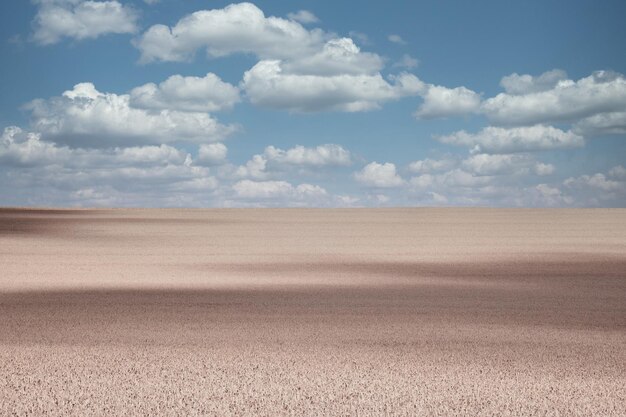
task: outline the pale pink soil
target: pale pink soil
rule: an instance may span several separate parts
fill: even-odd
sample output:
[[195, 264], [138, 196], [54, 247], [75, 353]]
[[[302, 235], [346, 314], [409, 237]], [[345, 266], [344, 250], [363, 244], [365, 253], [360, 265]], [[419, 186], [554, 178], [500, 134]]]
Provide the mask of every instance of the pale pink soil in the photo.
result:
[[626, 416], [626, 210], [399, 209], [379, 210], [41, 210], [0, 209], [0, 415], [284, 415], [486, 415]]

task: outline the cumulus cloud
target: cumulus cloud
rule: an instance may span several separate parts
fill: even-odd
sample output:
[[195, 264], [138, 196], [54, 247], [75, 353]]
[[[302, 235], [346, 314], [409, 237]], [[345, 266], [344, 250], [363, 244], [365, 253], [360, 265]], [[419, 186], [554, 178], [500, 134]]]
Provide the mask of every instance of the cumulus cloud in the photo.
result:
[[457, 187], [468, 188], [479, 188], [491, 184], [493, 179], [491, 176], [483, 175], [476, 175], [459, 168], [454, 168], [452, 170], [438, 174], [425, 174], [411, 178], [409, 183], [413, 186], [423, 188], [431, 188], [440, 190]]
[[[304, 11], [289, 15], [290, 19], [265, 16], [261, 9], [250, 3], [231, 4], [223, 9], [203, 10], [186, 16], [171, 28], [163, 25], [151, 26], [135, 43], [142, 53], [142, 62], [148, 62], [156, 60], [179, 61], [191, 59], [198, 48], [206, 48], [209, 56], [218, 57], [236, 53], [247, 53], [255, 55], [260, 61], [245, 73], [240, 88], [245, 92], [245, 96], [253, 105], [296, 112], [341, 111], [355, 112], [377, 109], [385, 102], [416, 95], [424, 90], [424, 84], [412, 74], [403, 73], [383, 78], [381, 71], [384, 66], [384, 59], [377, 54], [361, 51], [352, 38], [341, 38], [318, 29], [308, 30], [298, 22], [312, 21], [313, 16]], [[150, 84], [135, 91], [137, 98], [137, 105], [148, 106], [152, 103], [166, 101], [155, 98], [163, 87]], [[407, 68], [414, 67], [417, 61], [407, 55], [400, 64]], [[138, 98], [146, 95], [146, 103]]]
[[[476, 177], [491, 176], [506, 176], [519, 175], [526, 176], [532, 174], [543, 176], [552, 174], [556, 168], [552, 165], [540, 162], [536, 160], [533, 154], [526, 153], [504, 154], [487, 154], [480, 153], [473, 154], [464, 159], [447, 157], [442, 159], [425, 159], [412, 162], [408, 167], [409, 172], [415, 174], [420, 174], [415, 179], [418, 183], [421, 181], [428, 181], [434, 178], [433, 174], [444, 175], [451, 172], [457, 175], [469, 174]], [[461, 170], [465, 174], [460, 174]]]
[[59, 143], [96, 147], [125, 146], [136, 144], [157, 144], [175, 142], [193, 142], [198, 143], [219, 141], [236, 131], [237, 127], [222, 125], [206, 113], [183, 112], [174, 110], [162, 110], [154, 112], [131, 107], [129, 94], [118, 95], [113, 93], [105, 93], [98, 91], [92, 83], [80, 83], [60, 97], [55, 97], [47, 100], [37, 99], [27, 105], [26, 109], [30, 110], [33, 129], [45, 139]]
[[399, 35], [395, 34], [389, 34], [387, 38], [390, 42], [398, 44], [404, 44], [408, 43]]
[[395, 164], [391, 163], [385, 163], [381, 164], [376, 162], [371, 162], [361, 170], [354, 173], [354, 176], [357, 181], [369, 187], [386, 188], [398, 187], [404, 185], [404, 181], [397, 173]]
[[417, 174], [426, 174], [435, 172], [444, 171], [451, 169], [456, 163], [455, 159], [448, 158], [437, 160], [428, 158], [423, 160], [418, 160], [410, 163], [408, 167], [409, 172]]
[[273, 198], [282, 198], [290, 196], [300, 197], [321, 196], [327, 194], [326, 190], [318, 186], [307, 184], [301, 184], [295, 187], [286, 181], [261, 181], [241, 180], [232, 186], [238, 197], [247, 198], [260, 199]]
[[608, 176], [619, 180], [626, 180], [626, 169], [623, 165], [619, 165], [612, 168], [608, 171]]
[[241, 178], [266, 179], [271, 176], [290, 169], [297, 169], [302, 173], [306, 170], [324, 167], [339, 167], [352, 165], [352, 157], [350, 152], [339, 145], [333, 144], [325, 144], [314, 147], [306, 147], [299, 145], [289, 149], [285, 150], [272, 146], [266, 147], [263, 153], [255, 155], [244, 165], [237, 167], [233, 176]]
[[233, 198], [241, 202], [259, 206], [274, 206], [278, 205], [293, 206], [323, 206], [329, 204], [333, 199], [324, 188], [314, 184], [303, 183], [295, 186], [286, 181], [262, 181], [240, 180], [231, 187], [234, 193]]
[[514, 95], [521, 95], [540, 92], [550, 90], [557, 86], [559, 82], [567, 80], [567, 72], [557, 69], [554, 70], [548, 71], [538, 76], [534, 76], [526, 74], [522, 75], [515, 73], [502, 78], [500, 84], [504, 89], [507, 94]]
[[427, 159], [413, 162], [408, 171], [417, 174], [408, 180], [408, 192], [422, 204], [429, 205], [469, 205], [534, 206], [568, 205], [567, 199], [560, 199], [557, 205], [555, 195], [549, 198], [540, 192], [544, 187], [535, 188], [539, 177], [553, 174], [556, 168], [552, 165], [535, 160], [536, 154], [526, 153], [514, 154], [473, 154], [463, 159], [448, 157], [439, 160]]
[[339, 145], [333, 144], [325, 144], [314, 147], [306, 147], [299, 145], [289, 149], [285, 150], [271, 146], [267, 147], [264, 152], [264, 156], [268, 161], [279, 164], [285, 164], [316, 167], [327, 166], [347, 166], [351, 164], [351, 153]]
[[0, 139], [0, 161], [3, 164], [19, 166], [27, 166], [46, 165], [54, 163], [61, 163], [69, 159], [71, 155], [69, 149], [65, 147], [61, 148], [57, 147], [53, 144], [44, 142], [40, 140], [40, 135], [32, 132], [25, 132], [18, 127], [13, 126], [5, 128]]
[[574, 124], [574, 131], [580, 134], [592, 136], [606, 134], [622, 134], [626, 133], [626, 111], [621, 112], [614, 112], [602, 113], [582, 119]]
[[542, 123], [549, 123], [574, 121], [595, 116], [600, 114], [622, 112], [626, 111], [626, 78], [621, 74], [608, 71], [599, 71], [577, 81], [563, 79], [565, 73], [553, 72], [544, 74], [536, 79], [530, 76], [519, 76], [515, 74], [504, 79], [503, 84], [507, 91], [485, 101], [482, 105], [482, 111], [492, 123], [503, 125], [532, 125]]
[[577, 177], [570, 177], [564, 181], [564, 185], [570, 188], [583, 188], [594, 189], [610, 193], [619, 191], [623, 192], [625, 190], [625, 186], [624, 182], [610, 179], [603, 173], [597, 173], [592, 175], [584, 175]]
[[119, 205], [206, 205], [210, 200], [210, 196], [220, 183], [206, 167], [197, 166], [189, 153], [164, 144], [153, 146], [116, 147], [103, 149], [89, 148], [75, 148], [44, 141], [39, 133], [24, 131], [17, 127], [4, 128], [0, 141], [0, 190], [19, 202], [20, 193], [25, 190], [29, 194], [21, 197], [33, 204]]
[[234, 175], [237, 178], [250, 178], [258, 180], [268, 179], [269, 174], [266, 170], [267, 164], [267, 159], [262, 155], [253, 155], [253, 157], [243, 165], [236, 168]]
[[218, 57], [236, 53], [250, 53], [262, 58], [280, 59], [308, 55], [316, 50], [329, 36], [317, 28], [309, 31], [296, 21], [275, 17], [266, 17], [261, 9], [250, 3], [241, 3], [228, 5], [224, 9], [201, 10], [184, 17], [171, 27], [160, 24], [152, 26], [135, 41], [135, 45], [141, 52], [141, 62], [149, 62], [157, 60], [166, 61], [184, 61], [192, 58], [198, 48], [204, 48], [210, 56]]
[[313, 13], [307, 10], [300, 10], [294, 13], [288, 13], [288, 18], [295, 21], [305, 24], [317, 23], [319, 20]]
[[510, 175], [527, 175], [531, 173], [538, 175], [550, 175], [555, 169], [553, 165], [536, 162], [532, 155], [526, 154], [475, 154], [464, 160], [461, 165], [465, 170], [477, 176]]
[[173, 75], [158, 85], [154, 83], [149, 83], [132, 89], [130, 93], [130, 105], [137, 108], [152, 109], [165, 109], [192, 112], [212, 112], [232, 108], [240, 99], [238, 88], [221, 80], [218, 76], [212, 73], [208, 73], [203, 77]]
[[284, 73], [280, 61], [271, 61], [261, 61], [244, 74], [242, 85], [249, 99], [253, 104], [263, 107], [288, 110], [298, 112], [312, 112], [330, 110], [353, 112], [370, 110], [379, 108], [381, 103], [417, 94], [423, 87], [423, 83], [413, 75], [404, 73], [393, 78], [391, 84], [379, 74], [373, 75], [354, 75], [344, 74], [331, 76], [303, 75]]
[[527, 195], [538, 205], [551, 207], [558, 206], [565, 206], [570, 205], [575, 201], [570, 197], [557, 187], [542, 183], [535, 186], [527, 190]]
[[309, 56], [306, 56], [281, 62], [281, 70], [285, 73], [303, 75], [324, 75], [328, 76], [346, 74], [350, 75], [367, 74], [377, 74], [383, 66], [383, 59], [379, 56], [373, 53], [362, 52], [352, 39], [348, 38], [337, 38], [327, 41], [318, 52]]
[[[141, 51], [143, 63], [156, 60], [179, 61], [190, 59], [198, 48], [205, 48], [210, 56], [217, 57], [237, 53], [247, 53], [255, 55], [261, 60], [245, 73], [240, 86], [250, 103], [263, 107], [300, 112], [335, 111], [365, 111], [379, 108], [384, 102], [414, 95], [423, 90], [424, 84], [413, 75], [404, 73], [383, 78], [380, 72], [384, 66], [384, 59], [377, 54], [362, 51], [351, 38], [340, 38], [318, 29], [308, 30], [297, 21], [311, 20], [313, 16], [304, 11], [290, 15], [290, 20], [277, 17], [266, 17], [258, 7], [249, 3], [231, 4], [223, 9], [203, 10], [186, 16], [171, 28], [161, 25], [153, 26], [134, 42]], [[170, 102], [167, 97], [161, 98], [165, 86], [147, 85], [135, 90], [136, 105], [153, 108], [154, 103]], [[416, 65], [415, 60], [407, 55], [401, 65], [408, 68]], [[193, 100], [194, 106], [185, 108], [198, 109], [194, 105], [202, 98], [198, 92], [198, 98]]]
[[200, 144], [198, 151], [198, 156], [195, 161], [197, 164], [204, 165], [217, 165], [225, 163], [227, 155], [227, 148], [224, 144], [220, 143], [211, 143], [209, 144]]
[[48, 0], [33, 0], [39, 7], [33, 23], [35, 30], [33, 36], [34, 40], [43, 45], [55, 44], [64, 38], [83, 39], [96, 38], [102, 35], [113, 33], [119, 34], [136, 32], [138, 15], [134, 9], [117, 1]]
[[416, 59], [407, 54], [404, 54], [401, 58], [401, 59], [394, 63], [392, 67], [397, 67], [411, 69], [415, 68], [419, 65], [419, 61]]
[[570, 177], [563, 181], [563, 185], [568, 191], [572, 197], [574, 205], [585, 206], [610, 206], [623, 207], [626, 203], [626, 169], [620, 165], [610, 169], [607, 173], [598, 173], [587, 175], [581, 175], [577, 177]]
[[105, 149], [71, 148], [42, 140], [41, 135], [37, 133], [24, 131], [20, 127], [11, 126], [4, 129], [0, 142], [0, 162], [22, 166], [33, 166], [62, 165], [66, 168], [107, 168], [124, 166], [133, 167], [153, 165], [182, 165], [191, 166], [192, 160], [190, 154], [168, 145], [131, 147], [117, 147]]
[[470, 147], [473, 152], [498, 153], [506, 153], [570, 148], [584, 146], [584, 138], [570, 131], [565, 131], [549, 126], [538, 125], [527, 127], [505, 128], [489, 126], [474, 134], [463, 131], [459, 131], [450, 135], [437, 137], [439, 141], [443, 143]]
[[473, 155], [459, 162], [458, 166], [448, 171], [414, 176], [409, 181], [409, 192], [423, 204], [434, 204], [433, 192], [438, 194], [446, 204], [457, 205], [536, 206], [540, 207], [561, 206], [611, 206], [620, 207], [626, 204], [626, 169], [618, 165], [607, 172], [571, 177], [561, 182], [547, 183], [543, 181], [537, 184], [538, 176], [553, 174], [555, 166], [535, 161], [531, 155]]
[[481, 98], [480, 94], [464, 87], [449, 88], [441, 86], [430, 85], [426, 88], [425, 93], [421, 94], [424, 100], [423, 104], [416, 110], [415, 117], [422, 119], [428, 119], [464, 115], [476, 112], [480, 108]]
[[493, 163], [489, 165], [482, 164], [472, 169], [482, 170], [482, 174], [494, 174], [492, 175], [480, 175], [475, 172], [468, 172], [472, 168], [463, 164], [449, 171], [432, 174], [423, 174], [411, 178], [409, 182], [411, 194], [422, 204], [431, 205], [444, 205], [497, 206], [536, 206], [567, 205], [566, 199], [561, 199], [558, 204], [554, 203], [554, 194], [550, 200], [539, 191], [548, 191], [542, 186], [537, 190], [532, 180], [525, 175], [512, 169], [505, 164], [500, 168]]

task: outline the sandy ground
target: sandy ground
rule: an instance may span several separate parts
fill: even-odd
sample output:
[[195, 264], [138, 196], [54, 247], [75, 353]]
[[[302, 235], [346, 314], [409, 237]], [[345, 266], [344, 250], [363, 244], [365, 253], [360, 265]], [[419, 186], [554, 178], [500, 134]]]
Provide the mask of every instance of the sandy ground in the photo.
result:
[[0, 209], [0, 415], [363, 415], [452, 416], [459, 415], [626, 416], [626, 210], [401, 209], [355, 210], [46, 210]]

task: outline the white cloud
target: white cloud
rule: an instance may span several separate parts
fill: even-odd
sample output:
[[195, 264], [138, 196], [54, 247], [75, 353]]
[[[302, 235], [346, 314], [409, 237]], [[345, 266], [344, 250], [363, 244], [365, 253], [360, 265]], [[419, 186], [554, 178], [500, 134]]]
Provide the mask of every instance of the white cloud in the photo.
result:
[[464, 115], [476, 112], [480, 108], [481, 98], [480, 94], [464, 87], [449, 88], [441, 86], [429, 85], [425, 92], [421, 94], [424, 100], [423, 104], [416, 110], [415, 117], [422, 119], [426, 119]]
[[407, 54], [404, 54], [401, 58], [401, 59], [394, 63], [392, 67], [397, 67], [411, 69], [415, 68], [419, 65], [419, 61], [416, 59]]
[[261, 61], [244, 74], [242, 86], [251, 102], [257, 106], [301, 112], [312, 112], [330, 110], [346, 111], [350, 112], [372, 110], [380, 107], [381, 103], [417, 94], [423, 87], [423, 83], [413, 75], [404, 73], [394, 77], [392, 85], [379, 74], [373, 75], [350, 75], [346, 74], [329, 76], [285, 74], [279, 61]]
[[0, 141], [0, 162], [8, 165], [25, 166], [46, 165], [54, 163], [61, 163], [72, 157], [69, 149], [65, 147], [61, 148], [57, 147], [53, 144], [44, 142], [40, 140], [40, 135], [32, 132], [25, 132], [18, 127], [12, 126], [4, 129]]
[[457, 168], [442, 174], [435, 175], [435, 183], [439, 183], [446, 187], [480, 188], [491, 184], [494, 179], [493, 176], [485, 175], [474, 175], [473, 173]]
[[[336, 111], [365, 111], [379, 108], [384, 102], [418, 94], [424, 90], [424, 84], [413, 75], [404, 73], [383, 78], [380, 72], [384, 66], [384, 58], [374, 53], [361, 51], [351, 38], [338, 38], [333, 34], [318, 29], [308, 30], [295, 20], [311, 20], [312, 16], [303, 11], [289, 16], [291, 20], [275, 17], [266, 17], [258, 7], [249, 3], [240, 3], [218, 9], [198, 11], [183, 18], [172, 28], [161, 25], [152, 26], [134, 43], [142, 52], [142, 62], [148, 62], [156, 60], [179, 61], [191, 59], [198, 48], [206, 48], [209, 55], [215, 57], [238, 53], [251, 53], [261, 60], [245, 73], [240, 86], [250, 103], [263, 107], [299, 112]], [[145, 92], [148, 102], [171, 102], [167, 100], [154, 100], [157, 88], [154, 84], [135, 91], [139, 97]], [[406, 68], [416, 66], [416, 61], [407, 55], [400, 64]], [[138, 100], [137, 105], [149, 106]]]
[[436, 172], [449, 170], [456, 164], [455, 160], [449, 158], [438, 160], [428, 158], [423, 160], [418, 160], [410, 163], [408, 167], [409, 172], [417, 174], [426, 174]]
[[358, 46], [349, 38], [338, 38], [332, 39], [325, 43], [319, 52], [311, 55], [281, 62], [281, 71], [288, 74], [329, 76], [346, 74], [350, 75], [367, 74], [377, 74], [383, 66], [383, 59], [377, 55], [372, 53], [362, 52]]
[[529, 197], [533, 198], [535, 204], [543, 206], [559, 206], [570, 205], [573, 203], [573, 199], [569, 196], [563, 193], [559, 188], [542, 183], [537, 185], [529, 190], [528, 191]]
[[259, 180], [269, 178], [292, 168], [298, 169], [300, 173], [310, 173], [314, 171], [303, 171], [323, 167], [339, 167], [352, 165], [352, 158], [350, 152], [339, 145], [333, 144], [325, 144], [314, 147], [306, 147], [299, 145], [289, 149], [285, 150], [271, 146], [266, 147], [263, 153], [255, 155], [244, 165], [237, 167], [232, 174], [236, 178], [251, 178]]
[[607, 206], [624, 207], [626, 203], [626, 174], [623, 166], [617, 166], [610, 169], [608, 173], [597, 173], [590, 175], [583, 175], [576, 177], [570, 177], [563, 181], [563, 185], [568, 191], [572, 197], [574, 205], [583, 206]]
[[225, 163], [227, 155], [227, 148], [224, 144], [220, 143], [213, 143], [209, 144], [201, 144], [198, 151], [198, 156], [195, 162], [201, 165], [217, 165]]
[[324, 166], [347, 166], [351, 164], [351, 153], [339, 145], [333, 144], [325, 144], [314, 147], [306, 147], [299, 145], [289, 149], [285, 150], [271, 146], [265, 148], [264, 156], [268, 161], [279, 164], [285, 164], [303, 166], [319, 167]]
[[408, 43], [399, 35], [395, 34], [390, 34], [387, 39], [391, 42], [393, 43], [400, 44], [404, 44]]
[[[605, 71], [597, 71], [590, 76], [576, 81], [560, 79], [563, 74], [552, 76], [549, 83], [544, 81], [540, 82], [532, 78], [525, 84], [520, 81], [524, 76], [518, 76], [511, 79], [507, 78], [504, 84], [508, 91], [512, 91], [516, 94], [502, 93], [483, 102], [482, 110], [493, 123], [505, 125], [531, 125], [541, 123], [552, 123], [564, 121], [575, 121], [604, 113], [626, 112], [626, 78], [621, 74]], [[544, 89], [555, 82], [552, 89]]]
[[609, 177], [621, 180], [626, 180], [626, 169], [623, 165], [619, 165], [612, 168], [608, 171], [608, 175]]
[[537, 162], [534, 167], [534, 173], [539, 176], [545, 176], [550, 175], [554, 173], [556, 169], [554, 165]]
[[367, 34], [357, 31], [349, 31], [349, 36], [359, 41], [360, 44], [365, 45], [371, 45], [371, 42]]
[[592, 175], [584, 175], [577, 177], [570, 177], [563, 182], [564, 185], [570, 188], [588, 188], [595, 189], [606, 192], [610, 192], [625, 191], [625, 183], [620, 181], [609, 179], [604, 173], [597, 173]]
[[566, 132], [550, 126], [537, 125], [529, 127], [505, 128], [489, 126], [474, 134], [463, 131], [456, 132], [450, 135], [437, 137], [439, 141], [443, 143], [471, 147], [473, 152], [498, 153], [505, 153], [570, 148], [584, 146], [584, 138], [570, 131]]
[[515, 175], [528, 175], [532, 173], [536, 175], [543, 176], [552, 174], [555, 169], [554, 165], [537, 162], [531, 154], [521, 154], [475, 154], [462, 161], [461, 167], [470, 173], [476, 176]]
[[232, 187], [237, 197], [245, 199], [269, 199], [316, 200], [325, 198], [329, 195], [324, 188], [314, 185], [304, 183], [295, 187], [287, 181], [259, 181], [243, 180], [236, 183]]
[[567, 72], [557, 69], [554, 70], [548, 71], [538, 76], [534, 76], [526, 74], [522, 75], [515, 73], [502, 78], [500, 84], [504, 89], [507, 94], [514, 95], [521, 95], [540, 92], [550, 90], [557, 86], [559, 82], [567, 80]]
[[66, 168], [87, 169], [119, 167], [121, 166], [136, 167], [164, 165], [180, 165], [191, 166], [192, 162], [191, 157], [188, 153], [168, 145], [132, 147], [118, 147], [106, 149], [89, 149], [60, 146], [42, 139], [40, 133], [26, 132], [18, 127], [12, 126], [4, 129], [0, 142], [0, 160], [5, 163], [20, 166], [33, 166], [62, 165]]
[[243, 180], [233, 184], [233, 189], [238, 197], [247, 198], [259, 199], [283, 197], [293, 192], [293, 186], [289, 183], [285, 181], [259, 181]]
[[174, 75], [159, 84], [149, 83], [131, 90], [130, 95], [130, 105], [137, 108], [154, 109], [165, 109], [192, 112], [212, 112], [231, 108], [240, 100], [238, 88], [228, 83], [222, 81], [219, 77], [212, 73], [208, 73], [205, 77], [198, 77]]
[[81, 83], [61, 96], [45, 100], [37, 99], [25, 107], [31, 111], [32, 125], [34, 130], [47, 140], [87, 147], [129, 146], [135, 144], [156, 144], [176, 142], [193, 142], [197, 143], [219, 141], [236, 131], [236, 127], [222, 125], [206, 113], [193, 113], [165, 110], [154, 112], [133, 108], [130, 104], [130, 96], [99, 92], [92, 83]]
[[397, 173], [395, 164], [391, 163], [385, 163], [381, 164], [376, 162], [371, 162], [361, 170], [354, 173], [354, 176], [357, 181], [367, 186], [372, 187], [385, 188], [398, 187], [403, 185], [404, 181]]
[[251, 178], [259, 180], [266, 179], [270, 175], [266, 172], [267, 160], [264, 156], [260, 155], [255, 155], [244, 165], [238, 167], [234, 173], [235, 177], [242, 178]]
[[292, 13], [288, 13], [288, 19], [294, 20], [303, 24], [307, 24], [316, 23], [320, 20], [311, 12], [307, 10], [299, 10], [298, 12]]
[[582, 119], [574, 124], [574, 131], [580, 134], [587, 135], [618, 134], [622, 134], [626, 133], [626, 111], [621, 112], [612, 112], [602, 113]]
[[141, 52], [141, 62], [149, 62], [157, 60], [168, 61], [184, 61], [192, 58], [197, 49], [204, 48], [210, 56], [223, 56], [235, 53], [251, 53], [261, 58], [283, 59], [298, 56], [306, 56], [316, 51], [328, 36], [323, 31], [316, 29], [309, 31], [296, 21], [275, 17], [266, 17], [261, 9], [250, 3], [242, 3], [228, 5], [224, 9], [203, 10], [195, 12], [179, 20], [177, 24], [171, 28], [161, 24], [152, 26], [134, 42]]
[[98, 37], [110, 33], [136, 33], [138, 13], [131, 7], [116, 1], [51, 0], [34, 0], [39, 7], [33, 23], [35, 30], [33, 36], [35, 41], [43, 45], [53, 44], [58, 42], [65, 37], [79, 40]]
[[97, 149], [72, 148], [44, 141], [39, 134], [25, 131], [16, 127], [5, 128], [0, 140], [0, 193], [23, 202], [25, 198], [30, 204], [61, 205], [75, 204], [84, 205], [115, 205], [119, 206], [134, 205], [207, 205], [213, 192], [220, 185], [208, 168], [196, 166], [188, 153], [168, 145]]

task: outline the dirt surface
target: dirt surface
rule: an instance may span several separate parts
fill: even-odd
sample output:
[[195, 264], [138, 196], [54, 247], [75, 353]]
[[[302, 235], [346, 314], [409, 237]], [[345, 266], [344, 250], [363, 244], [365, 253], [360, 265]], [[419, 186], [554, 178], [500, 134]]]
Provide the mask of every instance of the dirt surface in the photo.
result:
[[41, 210], [0, 208], [0, 415], [326, 415], [489, 416], [493, 415], [626, 416], [626, 210], [410, 209]]

